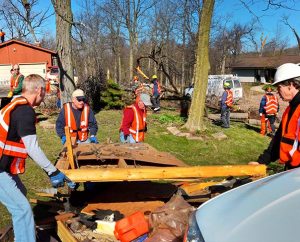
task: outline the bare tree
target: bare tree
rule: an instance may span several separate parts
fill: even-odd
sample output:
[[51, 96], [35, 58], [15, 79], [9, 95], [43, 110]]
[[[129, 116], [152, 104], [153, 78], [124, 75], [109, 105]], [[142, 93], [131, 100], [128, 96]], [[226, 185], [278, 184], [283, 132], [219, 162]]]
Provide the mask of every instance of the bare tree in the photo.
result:
[[1, 19], [5, 22], [5, 26], [8, 30], [11, 38], [17, 37], [19, 39], [23, 39], [31, 35], [35, 43], [39, 41], [36, 35], [36, 31], [37, 31], [42, 27], [45, 22], [52, 14], [49, 13], [49, 7], [46, 9], [37, 11], [36, 8], [39, 0], [29, 0], [31, 1], [23, 0], [2, 0], [1, 2], [0, 9]]
[[292, 31], [297, 41], [298, 47], [298, 53], [300, 56], [300, 37], [295, 28], [291, 26], [289, 22], [288, 21], [288, 16], [283, 16], [282, 19], [283, 23], [289, 27]]
[[134, 60], [137, 52], [139, 35], [141, 32], [143, 26], [143, 22], [146, 17], [146, 13], [155, 5], [155, 1], [151, 0], [147, 1], [133, 0], [111, 0], [112, 8], [114, 11], [113, 15], [118, 15], [118, 17], [121, 21], [122, 26], [126, 28], [128, 33], [129, 45], [129, 72], [130, 70], [129, 76], [131, 80], [134, 68]]
[[206, 91], [207, 87], [208, 73], [210, 68], [209, 55], [209, 38], [210, 36], [211, 22], [214, 8], [215, 0], [203, 0], [203, 5], [201, 14], [201, 18], [199, 28], [199, 32], [197, 52], [197, 57], [195, 73], [195, 83], [194, 81], [195, 88], [192, 99], [192, 101], [187, 122], [184, 126], [191, 131], [202, 130], [206, 127], [205, 126], [203, 121], [205, 106]]
[[266, 43], [263, 50], [263, 54], [265, 54], [267, 55], [271, 53], [275, 56], [276, 55], [280, 55], [284, 53], [284, 51], [288, 45], [287, 45], [289, 40], [288, 37], [287, 37], [283, 39], [281, 33], [280, 29], [277, 29], [276, 33], [274, 37], [268, 41]]
[[74, 68], [72, 56], [71, 28], [73, 24], [73, 15], [71, 9], [71, 0], [51, 0], [55, 10], [56, 16], [56, 36], [58, 59], [58, 65], [60, 69], [60, 81], [61, 99], [63, 104], [71, 101], [71, 95], [75, 87], [74, 80]]
[[102, 18], [106, 20], [104, 23], [104, 27], [106, 28], [108, 37], [108, 44], [110, 47], [114, 56], [114, 66], [113, 71], [114, 78], [119, 84], [121, 81], [123, 76], [122, 73], [121, 49], [123, 45], [123, 38], [121, 37], [123, 34], [121, 31], [121, 27], [122, 19], [120, 15], [116, 15], [114, 10], [111, 8], [115, 7], [110, 3], [105, 3], [100, 9], [102, 10], [103, 14], [102, 13]]

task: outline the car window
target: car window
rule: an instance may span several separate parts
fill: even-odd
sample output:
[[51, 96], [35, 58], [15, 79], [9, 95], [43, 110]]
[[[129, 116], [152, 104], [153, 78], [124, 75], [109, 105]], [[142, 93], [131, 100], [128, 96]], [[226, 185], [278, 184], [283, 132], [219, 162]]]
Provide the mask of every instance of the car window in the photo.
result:
[[239, 80], [234, 80], [234, 84], [235, 88], [240, 88], [241, 86], [241, 84]]
[[230, 84], [230, 88], [233, 88], [233, 84], [232, 80], [227, 80], [223, 83], [229, 83]]

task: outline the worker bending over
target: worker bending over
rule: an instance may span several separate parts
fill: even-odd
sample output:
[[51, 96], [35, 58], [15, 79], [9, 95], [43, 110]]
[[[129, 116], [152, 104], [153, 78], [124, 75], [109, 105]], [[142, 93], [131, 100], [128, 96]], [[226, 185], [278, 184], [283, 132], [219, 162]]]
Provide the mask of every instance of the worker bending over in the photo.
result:
[[69, 187], [74, 188], [75, 184], [70, 181], [65, 175], [55, 168], [53, 164], [48, 160], [38, 143], [35, 124], [36, 120], [36, 115], [33, 107], [40, 105], [44, 98], [45, 94], [45, 83], [43, 78], [35, 73], [26, 77], [23, 84], [22, 96], [14, 99], [0, 111], [0, 201], [8, 210], [12, 217], [14, 236], [14, 241], [32, 242], [36, 241], [34, 219], [31, 207], [26, 197], [26, 189], [18, 175], [25, 172], [25, 160], [29, 155], [50, 177], [53, 187], [63, 186], [65, 181], [68, 183]]
[[72, 102], [64, 104], [57, 119], [56, 124], [56, 130], [57, 134], [61, 139], [62, 144], [66, 143], [65, 126], [68, 126], [70, 129], [70, 133], [71, 137], [76, 137], [78, 143], [99, 143], [96, 136], [98, 129], [97, 122], [95, 118], [94, 114], [87, 102], [84, 92], [80, 89], [76, 89], [72, 94]]
[[266, 164], [266, 165], [279, 159], [281, 164], [285, 164], [285, 169], [292, 169], [300, 166], [299, 134], [300, 130], [300, 91], [299, 93], [300, 85], [300, 66], [292, 63], [287, 63], [278, 67], [275, 75], [273, 84], [277, 89], [279, 95], [284, 101], [289, 102], [289, 106], [286, 109], [282, 117], [282, 120], [279, 127], [269, 145], [267, 149], [259, 157], [257, 162], [250, 162], [249, 165]]
[[146, 116], [146, 107], [148, 106], [152, 106], [149, 95], [145, 93], [140, 93], [136, 98], [135, 103], [131, 105], [126, 107], [123, 112], [123, 114], [121, 126], [119, 132], [120, 130], [120, 141], [123, 143], [134, 143], [143, 142], [144, 140], [145, 132], [147, 131]]

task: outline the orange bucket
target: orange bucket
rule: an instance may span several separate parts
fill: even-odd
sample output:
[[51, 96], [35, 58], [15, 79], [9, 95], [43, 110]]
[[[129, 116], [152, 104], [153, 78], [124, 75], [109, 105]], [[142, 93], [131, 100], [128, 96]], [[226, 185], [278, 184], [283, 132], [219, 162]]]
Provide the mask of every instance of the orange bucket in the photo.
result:
[[122, 242], [129, 242], [148, 232], [149, 230], [149, 225], [142, 212], [137, 212], [127, 217], [116, 222], [114, 233], [116, 238]]

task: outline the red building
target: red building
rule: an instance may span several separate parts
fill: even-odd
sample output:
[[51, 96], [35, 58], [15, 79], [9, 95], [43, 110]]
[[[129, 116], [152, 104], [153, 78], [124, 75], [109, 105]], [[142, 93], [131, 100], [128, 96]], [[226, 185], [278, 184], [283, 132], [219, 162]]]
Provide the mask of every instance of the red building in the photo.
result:
[[25, 76], [32, 74], [38, 74], [45, 78], [45, 76], [48, 68], [56, 63], [56, 52], [39, 46], [30, 44], [22, 41], [12, 39], [1, 44], [0, 45], [0, 81], [4, 81], [9, 80], [10, 76], [10, 70], [13, 64], [20, 64], [20, 72]]

